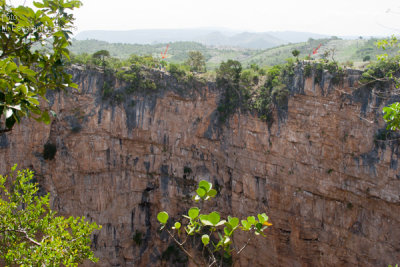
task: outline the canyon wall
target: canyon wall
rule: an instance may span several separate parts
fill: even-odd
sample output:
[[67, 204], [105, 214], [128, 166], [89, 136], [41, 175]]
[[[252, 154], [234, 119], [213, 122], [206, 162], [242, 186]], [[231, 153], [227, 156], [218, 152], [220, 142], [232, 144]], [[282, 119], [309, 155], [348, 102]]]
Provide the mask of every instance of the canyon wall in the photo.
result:
[[[380, 108], [387, 103], [376, 96], [370, 88], [356, 86], [359, 72], [348, 70], [343, 85], [333, 86], [328, 73], [324, 75], [322, 87], [314, 83], [313, 77], [306, 79], [298, 68], [290, 88], [291, 95], [287, 104], [274, 110], [274, 122], [267, 123], [251, 113], [236, 113], [224, 124], [219, 123], [217, 108], [222, 92], [212, 83], [181, 83], [167, 73], [152, 71], [152, 79], [157, 80], [157, 90], [121, 95], [117, 100], [104, 97], [104, 84], [111, 84], [115, 91], [122, 90], [128, 85], [97, 70], [76, 67], [70, 70], [81, 91], [53, 92], [48, 94], [49, 104], [57, 115], [49, 126], [26, 119], [11, 132], [0, 135], [0, 171], [5, 174], [15, 162], [22, 168], [32, 168], [43, 190], [51, 193], [51, 206], [62, 215], [84, 216], [104, 227], [93, 236], [93, 248], [100, 259], [97, 264], [84, 263], [89, 266], [184, 266], [188, 263], [176, 249], [166, 234], [158, 232], [157, 212], [164, 210], [177, 219], [192, 204], [191, 193], [198, 181], [204, 179], [211, 181], [220, 193], [210, 202], [208, 210], [219, 209], [225, 215], [230, 214], [242, 218], [250, 214], [266, 212], [274, 225], [267, 230], [267, 238], [256, 238], [244, 252], [240, 260], [240, 266], [384, 266], [400, 262], [400, 172], [398, 164], [398, 141], [386, 140]], [[43, 154], [45, 144], [50, 144], [57, 149], [54, 156]], [[237, 236], [238, 241], [246, 241], [246, 236]]]

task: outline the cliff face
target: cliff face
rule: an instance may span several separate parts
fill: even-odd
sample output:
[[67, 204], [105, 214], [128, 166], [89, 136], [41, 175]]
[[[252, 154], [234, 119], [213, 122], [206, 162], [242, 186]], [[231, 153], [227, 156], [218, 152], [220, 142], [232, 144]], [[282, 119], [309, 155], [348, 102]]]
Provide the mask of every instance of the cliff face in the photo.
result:
[[[176, 218], [192, 204], [190, 194], [198, 180], [207, 179], [219, 188], [220, 193], [210, 206], [241, 218], [250, 214], [267, 212], [273, 225], [267, 232], [268, 238], [259, 238], [246, 249], [240, 261], [241, 266], [338, 266], [342, 265], [383, 266], [400, 262], [400, 173], [398, 167], [398, 142], [385, 140], [380, 110], [385, 103], [377, 99], [368, 88], [352, 89], [359, 73], [349, 70], [343, 86], [333, 88], [326, 73], [323, 89], [297, 71], [287, 106], [275, 112], [275, 122], [269, 125], [251, 114], [236, 114], [224, 125], [219, 125], [216, 110], [221, 94], [212, 84], [195, 83], [183, 85], [164, 73], [152, 73], [159, 89], [152, 93], [134, 93], [114, 101], [104, 98], [105, 83], [111, 84], [117, 91], [126, 85], [96, 70], [74, 69], [72, 72], [81, 92], [55, 92], [48, 95], [52, 109], [58, 114], [50, 126], [26, 120], [11, 132], [0, 136], [0, 171], [5, 174], [14, 163], [18, 163], [20, 168], [28, 167], [34, 170], [42, 187], [52, 195], [52, 207], [64, 215], [82, 215], [102, 225], [103, 229], [93, 237], [93, 246], [100, 260], [97, 266], [129, 266], [162, 265], [161, 258], [169, 264], [184, 265], [184, 261], [172, 248], [166, 249], [173, 242], [165, 235], [157, 232], [156, 214], [163, 209]], [[55, 145], [57, 151], [54, 157], [43, 152], [45, 143]]]

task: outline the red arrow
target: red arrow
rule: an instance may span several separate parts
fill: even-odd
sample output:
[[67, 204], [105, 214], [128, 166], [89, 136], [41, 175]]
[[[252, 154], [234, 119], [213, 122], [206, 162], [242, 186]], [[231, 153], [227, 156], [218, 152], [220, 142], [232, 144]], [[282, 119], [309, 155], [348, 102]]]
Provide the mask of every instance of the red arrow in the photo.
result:
[[319, 49], [322, 45], [323, 44], [319, 44], [319, 46], [317, 48], [313, 49], [313, 55], [317, 53]]
[[166, 58], [167, 57], [166, 54], [168, 50], [169, 46], [169, 44], [167, 44], [166, 49], [164, 53], [161, 52], [162, 59]]

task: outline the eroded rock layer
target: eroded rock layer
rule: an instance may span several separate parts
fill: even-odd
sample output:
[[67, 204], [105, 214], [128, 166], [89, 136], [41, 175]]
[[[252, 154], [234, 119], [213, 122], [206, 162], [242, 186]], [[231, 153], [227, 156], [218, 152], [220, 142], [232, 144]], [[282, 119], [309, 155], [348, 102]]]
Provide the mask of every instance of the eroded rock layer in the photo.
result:
[[[41, 186], [52, 195], [52, 207], [64, 215], [84, 216], [102, 225], [102, 230], [93, 236], [93, 247], [100, 260], [97, 266], [135, 266], [186, 265], [185, 259], [176, 250], [166, 235], [157, 232], [156, 214], [163, 209], [176, 218], [192, 204], [190, 194], [198, 180], [206, 179], [214, 183], [220, 193], [210, 204], [209, 210], [216, 209], [242, 218], [250, 214], [267, 212], [273, 225], [267, 232], [267, 238], [257, 238], [245, 251], [240, 261], [240, 266], [384, 266], [400, 262], [400, 174], [398, 166], [398, 143], [382, 138], [384, 126], [380, 112], [383, 105], [368, 88], [356, 88], [357, 72], [349, 71], [343, 85], [334, 87], [329, 83], [328, 73], [323, 88], [298, 73], [290, 90], [292, 94], [286, 106], [277, 110], [271, 125], [251, 114], [236, 114], [224, 125], [219, 124], [217, 108], [222, 92], [212, 84], [194, 83], [183, 85], [165, 73], [154, 72], [151, 78], [157, 81], [158, 91], [151, 93], [137, 92], [111, 100], [104, 97], [105, 83], [113, 86], [115, 92], [127, 85], [96, 70], [74, 69], [73, 74], [81, 92], [55, 92], [48, 95], [52, 108], [57, 114], [50, 126], [26, 120], [11, 132], [0, 136], [0, 171], [5, 174], [15, 162], [22, 168], [29, 167], [35, 171]], [[43, 154], [45, 144], [52, 144], [56, 149], [55, 155]], [[237, 236], [238, 241], [246, 241], [245, 236]]]

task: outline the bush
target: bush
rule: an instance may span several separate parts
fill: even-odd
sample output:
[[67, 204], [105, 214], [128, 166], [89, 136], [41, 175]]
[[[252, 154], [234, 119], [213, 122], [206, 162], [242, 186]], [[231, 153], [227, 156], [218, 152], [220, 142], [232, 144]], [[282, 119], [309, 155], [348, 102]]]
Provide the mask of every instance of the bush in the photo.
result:
[[113, 92], [113, 90], [109, 83], [106, 81], [104, 81], [102, 89], [102, 97], [103, 99], [107, 99], [107, 98], [111, 97], [111, 96]]
[[178, 64], [170, 63], [168, 67], [168, 69], [171, 75], [175, 77], [178, 81], [179, 80], [185, 76], [186, 74], [185, 70], [179, 65]]
[[[248, 77], [242, 79], [242, 67], [240, 62], [233, 60], [229, 60], [226, 62], [222, 62], [217, 70], [217, 86], [224, 90], [223, 96], [219, 104], [218, 109], [220, 114], [219, 118], [222, 123], [234, 113], [238, 109], [246, 109], [250, 95], [250, 89], [246, 83], [247, 79], [251, 80], [247, 74], [244, 76]], [[251, 83], [250, 81], [247, 82]]]
[[271, 95], [272, 95], [272, 98], [277, 105], [280, 106], [284, 105], [286, 103], [289, 96], [289, 92], [284, 84], [282, 84], [273, 88]]
[[372, 58], [368, 55], [367, 55], [363, 57], [363, 62], [370, 61], [371, 59]]
[[190, 51], [188, 54], [188, 60], [186, 61], [186, 65], [190, 66], [190, 71], [201, 72], [205, 72], [206, 68], [205, 63], [205, 59], [202, 53], [198, 51]]
[[248, 69], [241, 72], [240, 80], [241, 84], [245, 87], [250, 87], [258, 84], [259, 80], [259, 74], [255, 71], [252, 69]]
[[320, 61], [312, 66], [311, 68], [313, 68], [315, 73], [314, 79], [315, 80], [313, 81], [321, 86], [323, 85], [321, 84], [324, 73], [325, 70], [329, 72], [332, 76], [332, 77], [331, 81], [333, 85], [338, 85], [343, 79], [345, 75], [344, 69], [340, 67], [337, 62], [333, 61]]
[[276, 65], [271, 68], [267, 70], [267, 78], [265, 84], [256, 91], [256, 96], [254, 99], [252, 106], [257, 112], [260, 118], [269, 122], [272, 122], [272, 109], [274, 105], [279, 106], [283, 106], [288, 102], [289, 93], [286, 84], [290, 83], [294, 73], [295, 64], [293, 60], [289, 59], [286, 64], [280, 65]]
[[257, 112], [260, 118], [267, 121], [271, 120], [272, 100], [270, 89], [264, 86], [263, 86], [258, 90], [258, 94], [253, 104], [253, 107]]
[[[83, 217], [72, 217], [66, 218], [62, 216], [57, 216], [57, 213], [50, 209], [50, 194], [39, 194], [39, 187], [34, 178], [33, 171], [28, 170], [16, 171], [16, 165], [13, 166], [10, 176], [10, 184], [8, 180], [9, 177], [0, 175], [0, 261], [3, 266], [77, 266], [86, 259], [96, 262], [97, 260], [91, 250], [91, 235], [94, 230], [102, 228], [95, 223], [90, 223]], [[11, 185], [8, 191], [6, 185]]]
[[398, 77], [400, 73], [400, 66], [399, 62], [400, 60], [400, 56], [395, 56], [397, 57], [390, 58], [386, 60], [380, 60], [377, 62], [368, 66], [367, 70], [363, 73], [360, 82], [364, 84], [369, 84], [372, 86], [378, 83], [382, 82], [386, 82], [395, 80], [394, 77]]
[[146, 78], [146, 73], [144, 70], [143, 71], [141, 66], [133, 64], [132, 66], [131, 64], [130, 70], [122, 70], [117, 72], [116, 76], [120, 79], [125, 81], [129, 84], [126, 90], [127, 93], [133, 93], [136, 91], [140, 90], [149, 91], [153, 91], [157, 89], [155, 82], [151, 80]]
[[346, 61], [344, 65], [351, 68], [354, 66], [354, 62], [349, 60], [347, 61]]
[[313, 68], [311, 64], [305, 64], [304, 67], [304, 76], [307, 78], [311, 77], [312, 73], [312, 70]]

